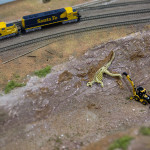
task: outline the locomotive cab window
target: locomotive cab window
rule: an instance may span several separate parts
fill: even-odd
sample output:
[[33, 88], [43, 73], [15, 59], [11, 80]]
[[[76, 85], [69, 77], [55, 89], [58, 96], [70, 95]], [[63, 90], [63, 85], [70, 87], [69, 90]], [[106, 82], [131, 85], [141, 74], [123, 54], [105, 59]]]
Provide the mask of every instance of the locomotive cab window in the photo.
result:
[[5, 28], [2, 28], [2, 30], [5, 30]]

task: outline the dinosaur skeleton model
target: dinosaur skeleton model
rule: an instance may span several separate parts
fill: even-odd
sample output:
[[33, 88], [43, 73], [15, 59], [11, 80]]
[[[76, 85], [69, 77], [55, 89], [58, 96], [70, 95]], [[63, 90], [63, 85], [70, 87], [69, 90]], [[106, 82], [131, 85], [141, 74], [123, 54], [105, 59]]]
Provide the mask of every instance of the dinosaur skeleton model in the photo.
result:
[[92, 81], [87, 83], [87, 86], [92, 86], [92, 84], [96, 82], [101, 84], [101, 87], [104, 87], [102, 80], [103, 80], [103, 75], [104, 73], [113, 77], [119, 76], [118, 77], [122, 78], [121, 74], [114, 74], [108, 71], [108, 68], [111, 64], [115, 56], [115, 53], [113, 52], [111, 60], [105, 65], [98, 70], [94, 76], [93, 80]]

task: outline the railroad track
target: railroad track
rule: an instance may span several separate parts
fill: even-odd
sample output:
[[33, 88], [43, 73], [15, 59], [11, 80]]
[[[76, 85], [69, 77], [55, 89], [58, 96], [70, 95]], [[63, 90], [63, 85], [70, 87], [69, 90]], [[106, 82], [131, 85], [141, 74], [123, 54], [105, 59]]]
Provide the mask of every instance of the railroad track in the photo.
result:
[[[149, 0], [145, 0], [143, 1], [139, 1], [127, 2], [114, 4], [102, 5], [103, 2], [107, 2], [106, 1], [99, 2], [99, 1], [92, 2], [84, 5], [81, 5], [73, 7], [73, 8], [78, 10], [81, 11], [86, 11], [91, 10], [102, 9], [111, 8], [124, 6], [135, 5], [145, 4], [149, 4], [150, 2]], [[18, 21], [10, 22], [15, 24], [17, 25], [21, 25], [21, 20], [16, 20]], [[100, 3], [100, 6], [87, 7], [90, 5], [93, 5], [98, 4]], [[111, 0], [107, 1], [108, 2], [111, 2], [109, 1]]]
[[111, 3], [115, 0], [106, 0], [98, 1], [100, 0], [95, 0], [91, 2], [88, 2], [81, 4], [73, 6], [74, 9], [78, 9], [84, 7], [91, 6], [97, 4], [104, 5], [102, 4], [108, 3], [106, 4]]
[[83, 6], [77, 9], [77, 10], [82, 11], [92, 10], [101, 9], [111, 8], [124, 6], [135, 5], [145, 4], [149, 4], [150, 2], [149, 0], [146, 0], [142, 1], [136, 1], [130, 2], [118, 3], [114, 4], [102, 5], [90, 7]]
[[146, 19], [144, 19], [129, 21], [114, 23], [107, 24], [94, 26], [83, 28], [78, 29], [64, 32], [59, 33], [46, 36], [31, 40], [27, 41], [12, 45], [6, 47], [0, 48], [0, 52], [3, 52], [8, 50], [12, 50], [12, 49], [20, 47], [31, 44], [42, 41], [54, 38], [57, 38], [63, 36], [72, 34], [79, 33], [92, 30], [101, 29], [107, 28], [120, 26], [131, 25], [135, 24], [146, 23], [150, 22], [150, 18]]
[[94, 19], [99, 19], [111, 17], [125, 16], [130, 15], [139, 14], [143, 13], [141, 14], [146, 13], [150, 13], [150, 9], [142, 9], [144, 10], [140, 10], [128, 11], [115, 13], [100, 15], [92, 16], [81, 18], [81, 21], [93, 20]]
[[[110, 3], [114, 1], [112, 0], [105, 0], [101, 1], [97, 0], [95, 0], [91, 2], [87, 2], [83, 4], [78, 4], [80, 5], [73, 6], [73, 9], [77, 9], [77, 10], [83, 7], [85, 7], [97, 4], [101, 4], [102, 6], [102, 4], [108, 2], [106, 3]], [[12, 23], [17, 25], [21, 25], [21, 20], [22, 19], [10, 22], [8, 23]]]

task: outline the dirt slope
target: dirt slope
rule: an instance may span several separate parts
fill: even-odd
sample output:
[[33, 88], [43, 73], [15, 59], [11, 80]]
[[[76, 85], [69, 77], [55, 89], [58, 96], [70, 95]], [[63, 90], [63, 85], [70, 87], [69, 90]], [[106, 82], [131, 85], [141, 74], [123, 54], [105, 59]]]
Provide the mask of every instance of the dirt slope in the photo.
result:
[[131, 150], [148, 150], [150, 149], [150, 145], [149, 140], [150, 142], [150, 136], [144, 135], [141, 134], [140, 131], [141, 128], [139, 127], [135, 127], [137, 128], [132, 128], [122, 132], [116, 133], [112, 135], [109, 135], [104, 138], [98, 142], [97, 142], [93, 144], [91, 144], [85, 148], [82, 149], [85, 150], [108, 150], [108, 149], [113, 142], [123, 137], [128, 136], [128, 137], [132, 137], [132, 139], [129, 144], [128, 149]]
[[122, 78], [121, 80], [105, 75], [103, 80], [104, 88], [103, 88], [98, 84], [94, 84], [91, 88], [86, 86], [86, 84], [89, 79], [89, 70], [93, 69], [93, 73], [98, 64], [103, 66], [103, 61], [109, 60], [109, 55], [112, 50], [115, 52], [115, 59], [109, 69], [112, 72], [121, 73], [125, 71], [129, 73], [135, 84], [143, 86], [148, 90], [150, 89], [150, 68], [149, 70], [150, 62], [150, 31], [145, 32], [143, 31], [115, 41], [111, 41], [105, 44], [96, 47], [90, 50], [78, 59], [73, 58], [67, 63], [54, 67], [51, 74], [47, 75], [47, 78], [40, 79], [36, 77], [32, 77], [25, 88], [20, 88], [5, 96], [1, 96], [0, 107], [5, 108], [1, 114], [2, 118], [0, 124], [0, 144], [1, 150], [18, 149], [44, 150], [67, 149], [65, 150], [79, 149], [93, 142], [97, 141], [110, 134], [127, 129], [131, 127], [150, 124], [149, 107], [134, 101], [126, 100], [131, 95], [132, 90], [126, 79]]

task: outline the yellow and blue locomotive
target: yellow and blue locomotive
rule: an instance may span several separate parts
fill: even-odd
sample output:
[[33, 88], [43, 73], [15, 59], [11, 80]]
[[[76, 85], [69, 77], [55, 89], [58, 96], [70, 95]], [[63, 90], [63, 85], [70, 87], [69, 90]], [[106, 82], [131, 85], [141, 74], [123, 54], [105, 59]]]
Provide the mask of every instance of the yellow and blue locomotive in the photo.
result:
[[[80, 16], [77, 10], [76, 10], [71, 7], [65, 7], [67, 8], [63, 8], [55, 10], [40, 13], [24, 16], [23, 16], [21, 20], [21, 25], [19, 26], [18, 24], [17, 26], [14, 24], [7, 24], [4, 22], [0, 22], [0, 39], [5, 38], [16, 35], [17, 34], [20, 32], [20, 28], [21, 30], [21, 32], [28, 32], [38, 30], [45, 26], [58, 23], [67, 24], [65, 23], [78, 22], [80, 20]], [[17, 27], [18, 26], [20, 27]]]
[[27, 32], [41, 29], [43, 25], [44, 26], [49, 25], [57, 23], [61, 23], [60, 22], [64, 24], [67, 23], [73, 22], [77, 22], [79, 20], [79, 16], [78, 12], [71, 7], [66, 7], [68, 8], [65, 8], [49, 11], [36, 14], [26, 16], [22, 17], [22, 30], [25, 30]]
[[7, 24], [4, 22], [0, 22], [0, 39], [6, 38], [17, 35], [18, 33], [18, 29], [16, 25], [11, 23]]

